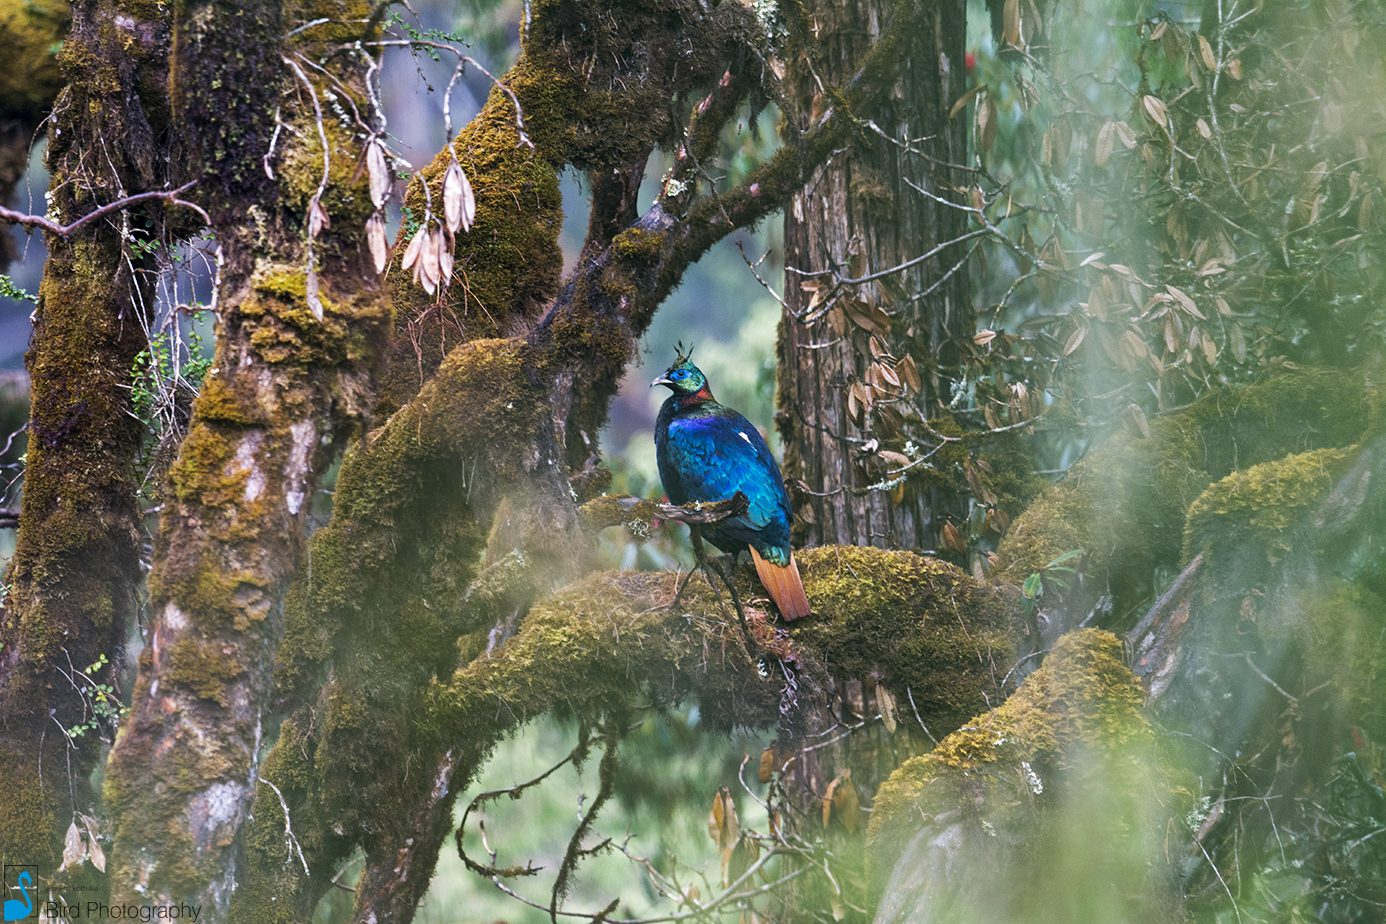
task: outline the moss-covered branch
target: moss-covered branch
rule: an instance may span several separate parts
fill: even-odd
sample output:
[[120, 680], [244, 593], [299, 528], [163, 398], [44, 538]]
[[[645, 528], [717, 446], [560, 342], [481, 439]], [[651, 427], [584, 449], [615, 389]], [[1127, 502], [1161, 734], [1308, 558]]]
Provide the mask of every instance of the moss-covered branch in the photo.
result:
[[[1183, 565], [1185, 511], [1207, 486], [1231, 472], [1307, 449], [1350, 445], [1362, 434], [1369, 418], [1370, 391], [1361, 372], [1296, 371], [1279, 374], [1253, 385], [1213, 391], [1187, 408], [1151, 421], [1149, 439], [1123, 433], [1112, 438], [1070, 469], [1065, 479], [1044, 492], [1015, 522], [998, 549], [997, 577], [1017, 584], [1062, 554], [1077, 549], [1087, 549], [1085, 591], [1066, 602], [1065, 612], [1085, 614], [1100, 594], [1113, 594], [1116, 614], [1127, 614], [1138, 604], [1153, 597], [1158, 580], [1170, 581]], [[1057, 612], [1050, 639], [1066, 628]]]
[[1012, 598], [983, 586], [951, 567], [908, 553], [856, 548], [805, 549], [800, 562], [816, 618], [795, 624], [785, 636], [756, 593], [749, 568], [738, 573], [757, 650], [748, 651], [736, 616], [702, 581], [691, 582], [677, 611], [667, 608], [680, 578], [669, 573], [600, 572], [535, 603], [518, 634], [492, 655], [471, 659], [455, 672], [419, 686], [424, 670], [400, 676], [417, 653], [404, 646], [429, 644], [424, 636], [373, 623], [384, 644], [368, 652], [364, 636], [339, 661], [312, 712], [289, 725], [264, 770], [289, 797], [295, 828], [313, 871], [305, 880], [300, 865], [284, 863], [283, 817], [272, 794], [261, 802], [249, 835], [254, 862], [245, 893], [245, 920], [293, 920], [314, 904], [340, 861], [358, 844], [367, 850], [367, 865], [355, 912], [361, 921], [401, 914], [418, 900], [451, 821], [451, 807], [495, 745], [517, 725], [546, 712], [590, 718], [648, 701], [665, 707], [693, 697], [710, 729], [779, 726], [788, 741], [803, 713], [821, 701], [829, 677], [877, 674], [904, 701], [911, 696], [931, 726], [945, 733], [1001, 693], [1001, 680], [1012, 661]]

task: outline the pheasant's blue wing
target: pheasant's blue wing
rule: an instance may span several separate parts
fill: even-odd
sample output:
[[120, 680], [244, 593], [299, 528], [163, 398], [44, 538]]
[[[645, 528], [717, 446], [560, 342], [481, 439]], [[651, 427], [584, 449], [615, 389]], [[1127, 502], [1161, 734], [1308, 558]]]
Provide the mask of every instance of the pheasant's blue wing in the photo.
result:
[[759, 432], [741, 415], [720, 405], [672, 421], [658, 459], [661, 478], [671, 501], [682, 504], [697, 501], [716, 501], [730, 497], [739, 490], [746, 494], [751, 506], [745, 515], [703, 529], [702, 534], [723, 551], [736, 551], [753, 544], [766, 559], [781, 564], [788, 562], [790, 507], [778, 466]]

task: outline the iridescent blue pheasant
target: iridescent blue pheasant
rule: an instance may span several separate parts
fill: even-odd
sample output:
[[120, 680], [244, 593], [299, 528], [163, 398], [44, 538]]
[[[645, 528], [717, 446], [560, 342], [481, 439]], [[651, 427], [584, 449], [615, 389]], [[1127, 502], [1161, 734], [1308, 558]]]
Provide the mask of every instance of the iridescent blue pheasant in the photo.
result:
[[811, 612], [789, 541], [792, 513], [778, 466], [757, 429], [739, 413], [716, 402], [704, 375], [681, 350], [675, 362], [651, 384], [668, 386], [673, 394], [664, 402], [656, 422], [655, 439], [660, 477], [670, 501], [677, 504], [720, 501], [741, 490], [750, 501], [748, 513], [700, 528], [701, 535], [723, 552], [735, 554], [748, 547], [762, 583], [786, 619], [794, 620]]

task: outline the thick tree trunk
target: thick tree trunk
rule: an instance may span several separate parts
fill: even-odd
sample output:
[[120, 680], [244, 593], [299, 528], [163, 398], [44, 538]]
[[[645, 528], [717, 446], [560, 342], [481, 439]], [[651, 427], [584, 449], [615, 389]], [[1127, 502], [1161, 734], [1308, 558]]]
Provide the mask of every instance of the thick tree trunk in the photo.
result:
[[[785, 304], [779, 336], [779, 428], [785, 444], [785, 470], [795, 502], [794, 540], [807, 546], [839, 544], [915, 550], [936, 548], [944, 512], [960, 520], [966, 513], [965, 499], [910, 480], [892, 485], [874, 449], [907, 452], [902, 423], [918, 424], [935, 415], [957, 373], [960, 343], [970, 335], [972, 320], [963, 247], [954, 245], [898, 273], [884, 273], [966, 233], [965, 213], [924, 194], [955, 201], [958, 179], [948, 165], [962, 163], [966, 154], [962, 120], [949, 121], [949, 107], [964, 90], [965, 3], [961, 0], [915, 3], [905, 0], [815, 0], [805, 6], [818, 40], [803, 54], [789, 54], [787, 88], [799, 125], [812, 124], [842, 102], [823, 90], [849, 82], [887, 30], [905, 26], [895, 54], [902, 63], [893, 89], [853, 112], [859, 130], [810, 179], [785, 211]], [[834, 743], [799, 750], [786, 782], [792, 799], [813, 818], [835, 791], [854, 790], [864, 801], [912, 747], [903, 727], [896, 736], [876, 726]], [[820, 736], [883, 712], [872, 675], [842, 674], [806, 721], [809, 736]], [[862, 862], [861, 831], [835, 821], [827, 831], [844, 872]], [[805, 908], [865, 899], [848, 876], [846, 893], [837, 897], [807, 881], [798, 886], [791, 906]], [[871, 370], [873, 364], [895, 371], [906, 356], [914, 361], [923, 388], [916, 394], [905, 381], [892, 387]], [[877, 406], [863, 412], [863, 395]], [[912, 746], [928, 747], [922, 735]]]
[[[100, 691], [118, 686], [124, 641], [137, 608], [140, 530], [133, 462], [144, 432], [131, 410], [130, 370], [138, 352], [148, 346], [144, 330], [153, 287], [142, 277], [149, 266], [127, 247], [128, 228], [149, 219], [162, 228], [162, 208], [146, 212], [114, 213], [62, 239], [51, 235], [32, 342], [26, 360], [33, 382], [23, 506], [16, 548], [8, 577], [12, 589], [0, 623], [0, 804], [29, 807], [22, 824], [0, 825], [0, 853], [10, 862], [36, 863], [44, 877], [54, 874], [65, 831], [81, 813], [94, 820], [100, 813], [89, 779], [118, 717], [118, 700]], [[89, 0], [76, 4], [63, 55], [72, 81], [53, 113], [49, 153], [51, 211], [64, 225], [121, 197], [165, 186], [171, 167], [152, 147], [153, 135], [167, 130], [166, 88], [162, 78], [170, 45], [167, 26], [140, 20], [141, 4]]]
[[[150, 593], [153, 618], [130, 715], [111, 755], [106, 793], [115, 826], [113, 898], [138, 903], [200, 905], [203, 920], [225, 921], [237, 876], [237, 833], [257, 790], [257, 762], [274, 653], [283, 631], [281, 596], [304, 551], [305, 522], [318, 477], [335, 446], [360, 429], [370, 403], [369, 377], [381, 349], [390, 312], [366, 244], [364, 224], [373, 210], [361, 161], [360, 124], [336, 118], [325, 97], [369, 115], [361, 58], [338, 58], [327, 77], [317, 63], [329, 49], [361, 39], [359, 11], [336, 9], [336, 23], [298, 31], [273, 0], [246, 4], [194, 3], [180, 9], [171, 82], [182, 135], [193, 140], [221, 254], [216, 355], [169, 479]], [[319, 201], [332, 223], [310, 231], [310, 215]], [[276, 120], [288, 123], [273, 151]]]
[[960, 345], [971, 333], [967, 272], [955, 268], [966, 254], [962, 246], [947, 247], [935, 257], [877, 282], [834, 286], [834, 279], [856, 279], [900, 265], [966, 232], [965, 213], [926, 197], [913, 186], [945, 199], [956, 200], [958, 177], [947, 165], [965, 162], [963, 119], [949, 120], [948, 110], [964, 89], [965, 4], [960, 0], [916, 4], [886, 0], [817, 0], [806, 7], [820, 37], [810, 67], [805, 56], [791, 56], [788, 84], [803, 125], [834, 104], [821, 90], [851, 80], [867, 52], [894, 20], [910, 17], [909, 40], [900, 51], [907, 59], [892, 93], [883, 94], [869, 110], [855, 113], [863, 124], [870, 119], [891, 141], [867, 127], [814, 176], [785, 212], [786, 301], [780, 336], [779, 427], [785, 442], [785, 477], [804, 482], [811, 493], [797, 495], [795, 539], [805, 545], [840, 543], [905, 549], [936, 548], [941, 510], [963, 511], [957, 499], [906, 481], [903, 491], [871, 490], [863, 463], [872, 438], [881, 446], [898, 435], [875, 414], [854, 422], [847, 403], [850, 386], [864, 382], [873, 357], [869, 344], [871, 329], [852, 322], [846, 303], [855, 298], [880, 307], [889, 316], [888, 333], [876, 323], [884, 345], [895, 359], [912, 356], [922, 375], [923, 391], [911, 399], [922, 418], [933, 417], [957, 373]]

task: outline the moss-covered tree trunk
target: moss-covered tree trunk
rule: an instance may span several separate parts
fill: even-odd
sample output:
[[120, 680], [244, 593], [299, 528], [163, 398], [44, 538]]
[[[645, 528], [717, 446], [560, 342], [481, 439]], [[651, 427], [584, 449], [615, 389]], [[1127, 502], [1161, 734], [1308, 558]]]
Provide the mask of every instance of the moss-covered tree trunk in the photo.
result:
[[[939, 2], [817, 0], [804, 6], [816, 40], [788, 59], [787, 92], [799, 124], [809, 125], [845, 102], [829, 88], [852, 80], [868, 52], [887, 47], [901, 66], [890, 92], [853, 111], [856, 132], [813, 175], [785, 210], [785, 303], [778, 340], [779, 386], [777, 423], [785, 443], [785, 474], [795, 488], [795, 541], [807, 545], [855, 545], [914, 550], [935, 548], [942, 519], [962, 517], [963, 500], [911, 479], [890, 480], [885, 473], [901, 463], [884, 463], [876, 450], [888, 449], [904, 460], [905, 424], [921, 434], [920, 420], [933, 416], [956, 374], [960, 344], [970, 336], [972, 323], [962, 246], [945, 247], [929, 259], [917, 259], [966, 232], [964, 213], [933, 198], [956, 200], [956, 172], [948, 165], [963, 163], [966, 143], [960, 124], [948, 118], [949, 108], [964, 89], [965, 4], [959, 0]], [[835, 787], [856, 787], [864, 803], [909, 745], [877, 728], [837, 744], [803, 750], [789, 773], [794, 799], [812, 815]], [[873, 697], [874, 674], [839, 675], [806, 727], [813, 734], [888, 710]], [[860, 859], [860, 831], [835, 827], [836, 851]], [[798, 901], [806, 905], [834, 899], [807, 886]], [[902, 360], [914, 363], [919, 383], [900, 373]], [[838, 777], [849, 766], [853, 780]]]
[[[965, 162], [964, 120], [949, 120], [949, 109], [964, 90], [965, 3], [816, 0], [805, 7], [818, 39], [803, 54], [789, 57], [788, 87], [800, 124], [809, 124], [841, 102], [824, 89], [852, 80], [866, 54], [893, 24], [901, 70], [891, 92], [854, 114], [860, 119], [854, 139], [813, 175], [785, 212], [785, 304], [779, 341], [780, 383], [778, 425], [785, 442], [786, 478], [804, 481], [810, 493], [797, 494], [795, 536], [805, 545], [838, 543], [912, 549], [936, 549], [942, 517], [962, 513], [958, 499], [908, 481], [898, 490], [862, 490], [886, 479], [870, 457], [874, 449], [902, 449], [901, 418], [933, 417], [941, 400], [946, 404], [972, 324], [967, 273], [958, 266], [967, 250], [954, 244], [900, 272], [886, 273], [966, 233], [965, 212], [929, 197], [957, 200], [958, 172], [948, 166]], [[878, 377], [873, 365], [894, 369], [908, 356], [920, 372], [922, 393], [912, 394], [907, 381], [893, 383]]]
[[[325, 461], [340, 441], [359, 430], [369, 407], [372, 372], [390, 315], [366, 242], [365, 223], [373, 209], [361, 163], [363, 137], [375, 132], [364, 84], [368, 57], [351, 54], [320, 65], [326, 50], [371, 36], [367, 3], [341, 3], [304, 10], [267, 0], [251, 4], [188, 3], [178, 10], [171, 81], [179, 131], [191, 142], [221, 255], [216, 353], [168, 483], [150, 590], [152, 617], [132, 709], [111, 756], [106, 793], [115, 824], [113, 897], [139, 903], [200, 905], [206, 920], [225, 920], [237, 876], [237, 831], [257, 789], [257, 763], [275, 648], [282, 633], [282, 594], [304, 551], [305, 519]], [[320, 204], [331, 223], [310, 227], [310, 216]], [[285, 123], [275, 147], [276, 119]]]
[[[136, 354], [147, 345], [143, 330], [152, 307], [146, 264], [126, 245], [132, 224], [163, 226], [161, 204], [139, 212], [110, 214], [63, 239], [52, 235], [27, 363], [33, 385], [23, 507], [0, 636], [0, 803], [19, 807], [14, 823], [0, 825], [0, 852], [7, 862], [38, 863], [45, 877], [56, 869], [65, 831], [79, 812], [94, 820], [100, 812], [89, 778], [116, 720], [116, 699], [102, 699], [97, 685], [117, 686], [123, 645], [137, 607], [140, 536], [133, 463], [143, 431], [131, 408], [130, 372]], [[62, 59], [71, 82], [53, 111], [49, 151], [51, 212], [65, 224], [124, 196], [164, 187], [176, 170], [154, 145], [153, 138], [168, 131], [165, 71], [170, 39], [166, 25], [141, 19], [144, 4], [89, 0], [76, 4]]]

